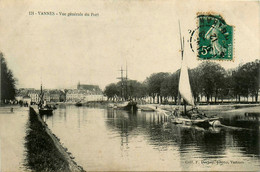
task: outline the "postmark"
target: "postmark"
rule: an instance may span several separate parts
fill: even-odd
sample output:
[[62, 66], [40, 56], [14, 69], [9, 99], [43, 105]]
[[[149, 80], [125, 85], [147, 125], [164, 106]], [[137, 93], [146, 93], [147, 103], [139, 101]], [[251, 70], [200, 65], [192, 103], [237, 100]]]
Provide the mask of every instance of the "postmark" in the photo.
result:
[[193, 30], [189, 30], [190, 35], [191, 35], [189, 40], [190, 44], [190, 47], [192, 51], [197, 53], [197, 56], [199, 60], [233, 60], [233, 46], [234, 48], [233, 41], [233, 34], [234, 30], [233, 26], [227, 24], [220, 14], [203, 14], [198, 13], [197, 18], [197, 28]]

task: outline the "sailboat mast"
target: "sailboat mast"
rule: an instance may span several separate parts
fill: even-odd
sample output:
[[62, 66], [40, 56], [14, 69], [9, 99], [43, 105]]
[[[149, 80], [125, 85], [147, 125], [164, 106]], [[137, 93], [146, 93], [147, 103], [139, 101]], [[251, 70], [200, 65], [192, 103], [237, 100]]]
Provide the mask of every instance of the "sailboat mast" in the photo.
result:
[[[183, 56], [184, 50], [183, 45], [184, 47], [184, 39], [183, 37], [183, 41], [182, 43], [181, 29], [180, 24], [180, 20], [179, 23], [179, 31], [180, 37], [181, 51], [181, 60], [183, 60]], [[181, 105], [181, 98], [180, 93], [178, 88], [178, 103], [176, 104]], [[179, 80], [180, 78], [180, 72], [179, 74]]]
[[184, 113], [186, 116], [186, 104], [187, 104], [185, 100], [183, 100], [184, 102]]
[[44, 104], [43, 96], [44, 96], [43, 92], [42, 79], [42, 75], [41, 77], [41, 81], [40, 94], [40, 103], [41, 105]]
[[179, 22], [179, 30], [180, 36], [181, 50], [181, 57], [183, 61], [184, 46], [184, 36], [183, 39], [181, 33], [180, 20]]
[[123, 89], [124, 85], [123, 80], [123, 70], [121, 65], [121, 96], [123, 100]]
[[125, 87], [126, 91], [126, 100], [128, 100], [128, 80], [127, 82], [128, 78], [127, 65], [127, 61], [126, 64], [126, 76], [125, 83], [126, 81], [125, 85], [126, 89]]
[[[180, 37], [181, 51], [181, 58], [183, 64], [184, 56], [184, 37], [182, 37], [181, 33], [180, 20], [179, 22], [179, 29]], [[178, 103], [180, 106], [181, 102], [180, 89], [178, 89]], [[186, 109], [187, 101], [186, 103], [185, 99], [183, 99], [184, 107], [184, 114], [186, 114]], [[180, 80], [181, 72], [180, 70], [179, 79], [179, 88], [180, 86]]]
[[125, 85], [124, 81], [125, 81], [123, 70], [124, 71], [121, 65], [121, 70], [119, 70], [121, 74], [121, 76], [116, 78], [118, 79], [122, 82], [120, 83], [121, 91], [121, 99], [123, 100], [127, 97], [124, 95], [126, 95], [125, 91], [125, 87], [124, 89]]
[[[184, 48], [184, 37], [183, 37], [182, 50], [182, 59], [183, 61]], [[186, 116], [186, 107], [187, 103], [183, 98], [184, 104], [184, 113]]]

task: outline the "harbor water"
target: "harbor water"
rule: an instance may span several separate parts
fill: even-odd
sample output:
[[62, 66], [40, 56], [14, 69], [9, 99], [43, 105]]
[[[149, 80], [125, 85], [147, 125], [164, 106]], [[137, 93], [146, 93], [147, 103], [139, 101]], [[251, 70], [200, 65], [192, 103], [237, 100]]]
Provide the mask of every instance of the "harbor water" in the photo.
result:
[[[137, 170], [175, 170], [240, 170], [245, 171], [250, 170], [259, 170], [260, 166], [260, 150], [259, 117], [248, 123], [248, 129], [224, 127], [218, 128], [202, 128], [171, 124], [164, 115], [154, 112], [139, 112], [134, 113], [110, 108], [86, 107], [81, 107], [60, 105], [58, 109], [54, 112], [53, 116], [44, 117], [44, 119], [52, 131], [68, 149], [76, 159], [74, 160], [86, 170], [126, 170], [130, 171]], [[225, 115], [222, 121], [228, 125], [233, 123], [229, 121], [244, 119], [242, 115], [239, 119], [237, 116], [232, 117]], [[239, 125], [242, 123], [236, 123], [233, 125]]]

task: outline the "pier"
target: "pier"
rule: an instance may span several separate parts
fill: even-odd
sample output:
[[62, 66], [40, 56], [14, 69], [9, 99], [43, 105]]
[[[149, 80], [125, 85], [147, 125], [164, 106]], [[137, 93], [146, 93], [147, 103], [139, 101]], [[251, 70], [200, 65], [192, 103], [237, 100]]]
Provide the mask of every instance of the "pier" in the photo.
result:
[[27, 141], [26, 146], [28, 150], [27, 158], [27, 162], [31, 169], [36, 171], [40, 170], [49, 171], [49, 170], [54, 171], [78, 171], [76, 172], [84, 171], [83, 168], [78, 165], [73, 159], [74, 157], [67, 150], [67, 148], [64, 148], [57, 137], [54, 135], [47, 125], [42, 119], [39, 114], [35, 111], [33, 107], [29, 107], [29, 112], [30, 130], [27, 135]]

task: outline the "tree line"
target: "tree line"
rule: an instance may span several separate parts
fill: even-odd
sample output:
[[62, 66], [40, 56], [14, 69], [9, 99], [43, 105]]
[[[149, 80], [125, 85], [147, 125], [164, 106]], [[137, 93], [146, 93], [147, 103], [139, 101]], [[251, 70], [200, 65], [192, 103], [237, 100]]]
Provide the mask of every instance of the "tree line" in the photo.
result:
[[1, 102], [5, 102], [5, 100], [14, 100], [16, 91], [16, 84], [17, 80], [14, 77], [12, 72], [8, 67], [7, 63], [2, 52], [0, 52], [0, 60], [1, 68], [0, 79], [1, 89], [0, 98]]
[[[260, 60], [256, 60], [253, 62], [249, 62], [232, 69], [225, 70], [222, 66], [217, 63], [208, 61], [203, 62], [195, 68], [188, 70], [189, 74], [192, 91], [196, 103], [201, 102], [202, 97], [205, 98], [207, 103], [229, 101], [233, 100], [240, 103], [243, 96], [248, 102], [250, 96], [254, 102], [258, 102], [258, 98], [260, 81]], [[177, 103], [178, 99], [178, 89], [180, 70], [178, 70], [173, 73], [166, 73], [164, 72], [154, 73], [147, 77], [145, 81], [141, 82], [134, 80], [120, 81], [116, 83], [111, 83], [105, 87], [104, 93], [108, 98], [110, 100], [143, 99], [149, 97], [151, 98], [153, 103], [158, 102], [170, 102]]]

